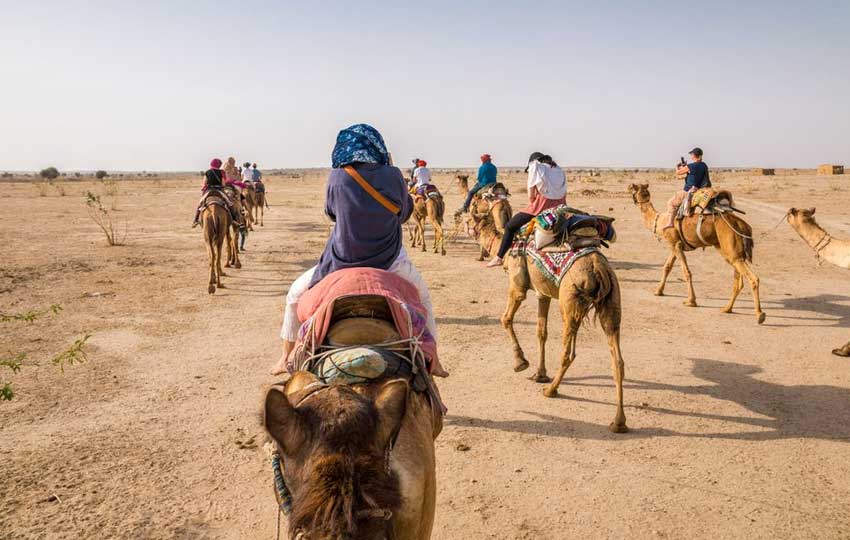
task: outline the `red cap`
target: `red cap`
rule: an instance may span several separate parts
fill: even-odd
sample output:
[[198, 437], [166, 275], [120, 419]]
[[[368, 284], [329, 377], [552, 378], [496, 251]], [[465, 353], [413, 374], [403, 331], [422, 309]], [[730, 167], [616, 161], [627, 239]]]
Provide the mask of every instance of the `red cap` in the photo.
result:
[[492, 160], [490, 155], [485, 153], [480, 156], [481, 161], [484, 162]]
[[222, 162], [220, 159], [216, 158], [210, 161], [210, 167], [214, 169], [218, 169], [222, 166]]
[[427, 165], [427, 162], [424, 160], [418, 160], [417, 165], [421, 167], [423, 167]]

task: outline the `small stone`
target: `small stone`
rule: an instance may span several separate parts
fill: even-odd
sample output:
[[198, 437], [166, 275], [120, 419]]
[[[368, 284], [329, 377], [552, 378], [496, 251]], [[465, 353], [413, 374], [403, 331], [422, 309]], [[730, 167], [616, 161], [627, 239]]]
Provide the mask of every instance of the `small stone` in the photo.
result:
[[463, 443], [458, 443], [455, 448], [458, 451], [464, 452], [468, 451], [472, 448], [471, 447]]

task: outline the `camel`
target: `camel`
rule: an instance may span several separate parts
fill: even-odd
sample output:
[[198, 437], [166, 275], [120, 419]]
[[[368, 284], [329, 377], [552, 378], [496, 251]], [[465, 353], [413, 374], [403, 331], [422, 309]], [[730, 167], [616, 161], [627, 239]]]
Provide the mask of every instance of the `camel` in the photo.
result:
[[[506, 223], [512, 218], [512, 208], [509, 201], [505, 198], [499, 198], [492, 202], [487, 200], [481, 194], [476, 194], [471, 201], [468, 213], [465, 219], [462, 215], [455, 214], [455, 228], [449, 237], [452, 241], [456, 239], [461, 230], [465, 228], [467, 235], [473, 238], [477, 238], [482, 221], [489, 215], [496, 228], [500, 233], [504, 233]], [[497, 183], [493, 188], [500, 189], [504, 189], [506, 194], [508, 194], [507, 190], [502, 183]]]
[[[239, 257], [239, 247], [238, 243], [240, 232], [240, 226], [238, 222], [230, 220], [230, 225], [227, 229], [226, 237], [227, 259], [224, 267], [233, 267], [239, 270], [242, 266]], [[244, 217], [244, 213], [239, 192], [233, 185], [225, 185], [224, 191], [233, 204], [236, 214]]]
[[265, 188], [261, 186], [261, 190], [257, 190], [255, 184], [255, 189], [254, 200], [255, 204], [253, 208], [254, 213], [253, 217], [253, 221], [263, 228], [264, 224], [263, 222], [264, 214], [264, 207], [269, 207], [266, 198]]
[[467, 196], [469, 189], [469, 184], [468, 180], [470, 175], [457, 174], [456, 177], [458, 189], [461, 196], [465, 198]]
[[[558, 396], [558, 388], [567, 370], [575, 359], [577, 332], [592, 308], [606, 335], [612, 359], [613, 374], [617, 396], [616, 418], [608, 427], [613, 433], [624, 433], [628, 431], [623, 406], [623, 392], [624, 364], [620, 348], [621, 297], [617, 277], [605, 256], [600, 253], [592, 253], [576, 260], [558, 286], [542, 274], [537, 267], [527, 256], [508, 255], [505, 260], [509, 283], [508, 302], [500, 321], [511, 339], [515, 360], [513, 368], [516, 373], [529, 367], [515, 332], [513, 324], [514, 316], [530, 290], [535, 290], [538, 300], [538, 313], [537, 332], [539, 361], [537, 371], [532, 380], [541, 383], [551, 383], [544, 390], [544, 396], [551, 398]], [[552, 298], [558, 301], [564, 326], [564, 350], [562, 354], [560, 368], [554, 380], [547, 376], [545, 361], [545, 347], [548, 336], [548, 317]], [[497, 231], [491, 219], [487, 218], [480, 229], [479, 240], [482, 251], [489, 251], [501, 241], [502, 234]]]
[[247, 230], [252, 231], [253, 229], [253, 223], [254, 209], [256, 205], [256, 193], [254, 185], [250, 182], [246, 182], [245, 187], [241, 190], [243, 209]]
[[299, 371], [283, 386], [273, 386], [266, 394], [264, 410], [264, 426], [278, 448], [285, 483], [293, 496], [289, 525], [289, 538], [371, 540], [378, 538], [392, 538], [398, 540], [429, 540], [433, 526], [436, 498], [436, 485], [434, 440], [442, 427], [442, 420], [433, 416], [427, 396], [411, 390], [405, 379], [383, 379], [355, 385], [333, 384], [322, 387], [312, 373]]
[[214, 294], [217, 288], [224, 288], [221, 279], [222, 273], [221, 264], [222, 246], [227, 235], [227, 231], [230, 227], [230, 215], [223, 200], [213, 195], [214, 200], [209, 200], [201, 215], [201, 219], [206, 247], [209, 260], [209, 273], [208, 294]]
[[[786, 215], [786, 220], [799, 235], [815, 252], [817, 259], [822, 259], [838, 267], [850, 269], [850, 241], [834, 238], [821, 227], [817, 223], [814, 218], [815, 208], [805, 209], [790, 208]], [[842, 346], [832, 350], [832, 354], [843, 357], [850, 357], [850, 341]]]
[[426, 218], [432, 225], [435, 231], [434, 248], [434, 253], [441, 253], [441, 255], [446, 255], [444, 244], [444, 236], [442, 227], [445, 208], [445, 204], [441, 195], [434, 197], [427, 197], [415, 196], [414, 201], [414, 206], [412, 215], [415, 226], [412, 236], [412, 246], [415, 247], [421, 244], [422, 252], [426, 251], [425, 232], [425, 222]]
[[654, 294], [663, 297], [666, 281], [676, 260], [680, 259], [683, 275], [688, 287], [688, 297], [683, 304], [694, 308], [697, 304], [691, 275], [684, 252], [698, 248], [715, 247], [729, 265], [733, 267], [733, 283], [731, 296], [727, 304], [720, 310], [724, 313], [731, 313], [736, 299], [743, 288], [744, 276], [749, 282], [752, 293], [755, 313], [758, 324], [762, 324], [767, 316], [761, 309], [759, 291], [759, 279], [750, 267], [754, 245], [751, 227], [742, 219], [731, 212], [706, 214], [703, 219], [701, 229], [697, 233], [698, 215], [683, 218], [674, 228], [662, 229], [668, 218], [668, 213], [658, 213], [652, 204], [648, 184], [631, 184], [628, 189], [640, 211], [644, 225], [657, 239], [666, 241], [671, 252], [663, 267], [661, 280]]

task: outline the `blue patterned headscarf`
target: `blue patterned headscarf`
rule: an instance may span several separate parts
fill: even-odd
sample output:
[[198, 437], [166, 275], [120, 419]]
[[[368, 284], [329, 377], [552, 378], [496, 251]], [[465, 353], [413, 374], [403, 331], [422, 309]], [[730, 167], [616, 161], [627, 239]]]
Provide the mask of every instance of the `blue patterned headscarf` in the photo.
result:
[[383, 139], [379, 132], [371, 126], [366, 124], [355, 124], [339, 132], [332, 154], [332, 168], [340, 168], [356, 162], [385, 165], [389, 164], [389, 156]]

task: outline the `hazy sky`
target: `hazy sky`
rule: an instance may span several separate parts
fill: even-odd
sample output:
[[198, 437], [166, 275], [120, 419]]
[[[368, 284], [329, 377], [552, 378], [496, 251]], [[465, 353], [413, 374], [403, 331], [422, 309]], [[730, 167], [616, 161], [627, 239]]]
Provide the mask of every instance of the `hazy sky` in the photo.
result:
[[709, 164], [812, 167], [821, 162], [850, 163], [850, 1], [572, 2], [482, 2], [182, 1], [0, 0], [0, 169], [96, 169], [201, 170], [214, 156], [256, 161], [263, 167], [328, 166], [336, 132], [351, 123], [369, 122], [382, 132], [397, 162], [406, 165], [415, 154], [435, 166], [477, 166], [480, 153], [489, 151], [497, 164], [521, 165], [532, 150], [548, 152], [563, 165], [670, 166], [694, 144], [703, 147]]

